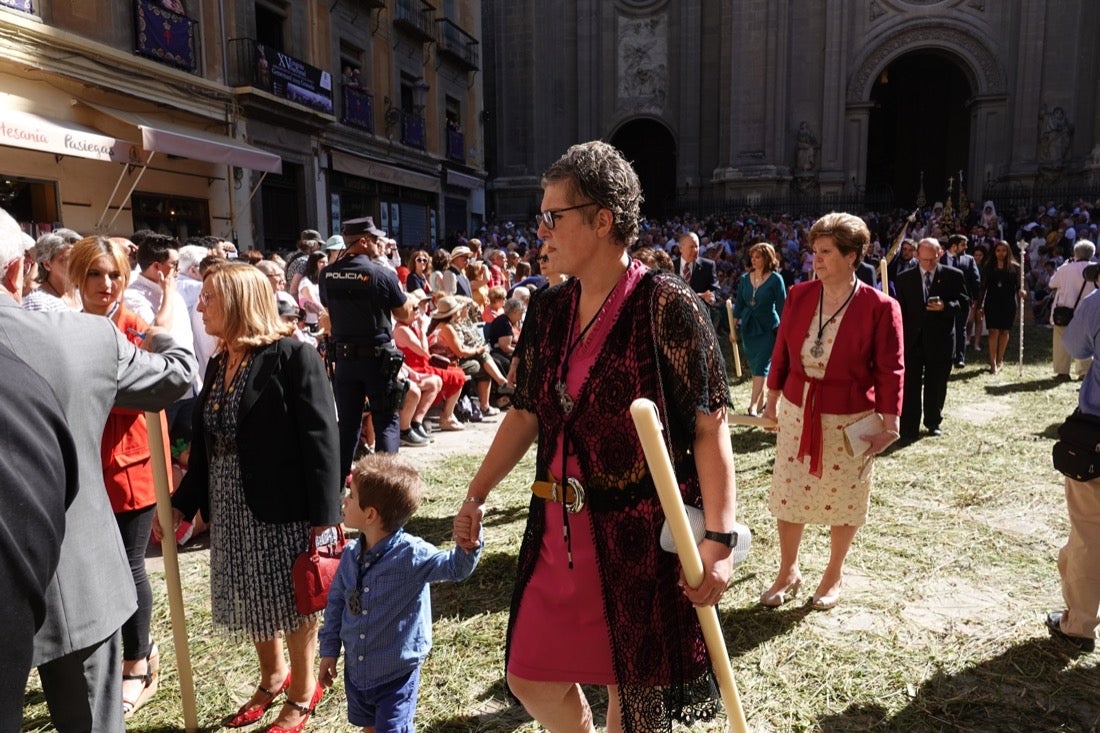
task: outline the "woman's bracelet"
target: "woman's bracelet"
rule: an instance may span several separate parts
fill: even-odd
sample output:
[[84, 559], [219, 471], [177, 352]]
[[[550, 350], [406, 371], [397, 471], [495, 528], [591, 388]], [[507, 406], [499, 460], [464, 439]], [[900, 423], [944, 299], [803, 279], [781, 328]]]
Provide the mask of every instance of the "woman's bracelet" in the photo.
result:
[[483, 505], [485, 503], [486, 499], [482, 497], [468, 496], [463, 500], [463, 504], [467, 504], [471, 503], [479, 505]]

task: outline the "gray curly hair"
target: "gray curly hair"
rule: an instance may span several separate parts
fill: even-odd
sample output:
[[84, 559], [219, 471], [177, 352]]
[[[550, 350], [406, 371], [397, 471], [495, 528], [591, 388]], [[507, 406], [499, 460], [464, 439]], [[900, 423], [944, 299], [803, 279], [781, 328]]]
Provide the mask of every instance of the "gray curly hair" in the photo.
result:
[[[612, 236], [624, 246], [629, 246], [636, 240], [639, 232], [640, 206], [643, 200], [639, 179], [631, 165], [615, 147], [598, 140], [574, 145], [544, 173], [541, 185], [545, 188], [548, 184], [566, 182], [575, 198], [594, 202], [613, 214]], [[589, 223], [595, 215], [590, 208], [581, 212]]]

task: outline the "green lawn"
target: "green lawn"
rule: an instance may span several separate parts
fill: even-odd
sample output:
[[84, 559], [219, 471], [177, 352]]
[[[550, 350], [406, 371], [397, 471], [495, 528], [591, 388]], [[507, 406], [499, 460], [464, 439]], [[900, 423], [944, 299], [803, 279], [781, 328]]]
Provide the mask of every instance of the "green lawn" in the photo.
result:
[[[774, 524], [766, 509], [775, 438], [761, 431], [737, 428], [730, 434], [737, 462], [740, 516], [754, 531], [754, 547], [719, 609], [749, 729], [771, 731], [1095, 731], [1100, 723], [1100, 675], [1093, 655], [1072, 659], [1066, 647], [1048, 640], [1041, 614], [1061, 604], [1055, 559], [1067, 531], [1061, 479], [1049, 463], [1053, 431], [1075, 404], [1077, 384], [1051, 380], [1049, 329], [1029, 328], [1023, 374], [1015, 366], [1016, 335], [1009, 348], [1012, 365], [996, 376], [987, 374], [980, 355], [951, 379], [942, 438], [927, 438], [878, 460], [870, 518], [851, 551], [842, 605], [830, 613], [813, 612], [799, 601], [775, 611], [756, 607], [756, 598], [770, 583], [779, 559]], [[421, 731], [505, 731], [537, 729], [507, 698], [502, 683], [502, 648], [516, 552], [524, 523], [532, 464], [530, 455], [492, 496], [486, 522], [486, 549], [477, 572], [465, 584], [433, 587], [435, 647], [423, 671], [417, 723]], [[201, 724], [212, 729], [249, 694], [256, 682], [252, 648], [213, 634], [208, 609], [207, 552], [193, 549], [181, 556]], [[408, 529], [440, 545], [449, 543], [450, 521], [479, 457], [454, 458], [426, 472], [433, 491]], [[183, 728], [162, 576], [155, 577], [159, 612], [154, 633], [162, 649], [162, 692], [132, 720], [129, 731], [163, 731]], [[828, 544], [824, 528], [810, 527], [805, 535], [802, 569], [812, 590], [825, 563]], [[357, 731], [347, 723], [339, 689], [321, 704], [310, 731]], [[32, 677], [24, 731], [52, 731]], [[747, 382], [733, 385], [734, 402], [743, 409], [749, 399]], [[723, 720], [697, 729], [724, 730]]]

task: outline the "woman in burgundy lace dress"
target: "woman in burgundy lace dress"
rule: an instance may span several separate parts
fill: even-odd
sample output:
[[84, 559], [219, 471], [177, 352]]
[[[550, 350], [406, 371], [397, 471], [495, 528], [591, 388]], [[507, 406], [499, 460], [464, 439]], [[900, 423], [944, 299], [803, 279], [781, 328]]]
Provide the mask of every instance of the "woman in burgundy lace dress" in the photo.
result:
[[[536, 473], [509, 624], [506, 660], [509, 687], [538, 722], [549, 730], [593, 730], [592, 712], [579, 685], [596, 684], [609, 688], [608, 731], [667, 729], [673, 717], [705, 715], [716, 707], [708, 695], [706, 652], [693, 605], [716, 605], [725, 589], [732, 567], [728, 534], [735, 521], [735, 479], [725, 414], [730, 398], [718, 340], [698, 298], [680, 278], [651, 271], [626, 253], [637, 236], [641, 192], [636, 174], [616, 149], [599, 141], [573, 146], [546, 174], [538, 232], [552, 268], [572, 278], [533, 297], [515, 353], [518, 363], [514, 403], [468, 490], [455, 522], [456, 542], [474, 547], [488, 494], [538, 439]], [[678, 559], [658, 546], [663, 516], [628, 409], [633, 399], [645, 396], [658, 404], [685, 501], [702, 509], [713, 538], [700, 544], [705, 573], [699, 588], [681, 587]], [[549, 488], [555, 483], [567, 487], [554, 498]]]

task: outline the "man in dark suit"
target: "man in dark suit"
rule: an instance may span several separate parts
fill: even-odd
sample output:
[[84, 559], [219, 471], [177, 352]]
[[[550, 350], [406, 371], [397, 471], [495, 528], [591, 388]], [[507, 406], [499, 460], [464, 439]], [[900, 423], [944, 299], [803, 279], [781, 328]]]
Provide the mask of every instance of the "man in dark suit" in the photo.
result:
[[5, 437], [5, 459], [0, 461], [0, 503], [5, 509], [0, 515], [0, 595], [4, 600], [4, 622], [0, 627], [0, 647], [5, 651], [0, 658], [0, 730], [20, 730], [25, 687], [32, 664], [34, 635], [44, 622], [46, 590], [57, 566], [65, 525], [65, 511], [77, 493], [77, 452], [61, 408], [49, 384], [7, 347], [0, 347], [0, 433]]
[[715, 261], [700, 257], [700, 240], [694, 232], [686, 232], [679, 237], [680, 256], [673, 261], [674, 269], [709, 306], [716, 306], [715, 294], [719, 287]]
[[890, 283], [896, 286], [897, 278], [901, 273], [917, 267], [917, 260], [915, 256], [916, 248], [916, 244], [911, 239], [904, 239], [894, 258], [887, 264], [887, 276]]
[[23, 275], [21, 230], [12, 217], [0, 208], [0, 343], [30, 365], [51, 387], [65, 415], [78, 452], [78, 492], [65, 514], [65, 529], [57, 569], [46, 591], [44, 623], [34, 639], [33, 665], [37, 666], [54, 727], [59, 733], [120, 732], [124, 729], [121, 687], [121, 625], [136, 611], [136, 594], [129, 565], [104, 486], [100, 445], [107, 416], [112, 406], [141, 410], [161, 410], [186, 391], [197, 370], [190, 346], [178, 345], [164, 329], [148, 329], [142, 352], [129, 343], [108, 318], [71, 312], [32, 313], [20, 308]]
[[872, 287], [876, 287], [876, 271], [874, 266], [865, 261], [861, 261], [856, 268], [856, 275], [858, 279], [864, 282]]
[[963, 273], [957, 269], [940, 264], [941, 247], [936, 239], [926, 238], [920, 241], [917, 248], [918, 266], [900, 273], [897, 278], [897, 295], [903, 318], [905, 364], [904, 393], [900, 424], [901, 442], [910, 443], [917, 439], [922, 413], [922, 388], [924, 424], [932, 436], [941, 435], [942, 412], [953, 355], [955, 322], [958, 312], [966, 312], [969, 302]]
[[[967, 236], [960, 234], [953, 234], [948, 239], [947, 249], [940, 260], [941, 264], [953, 267], [963, 272], [967, 293], [971, 303], [976, 302], [980, 289], [980, 283], [981, 275], [975, 259], [967, 253], [968, 243]], [[966, 326], [970, 309], [963, 309], [956, 315], [953, 360], [955, 366], [961, 368], [965, 366]]]

